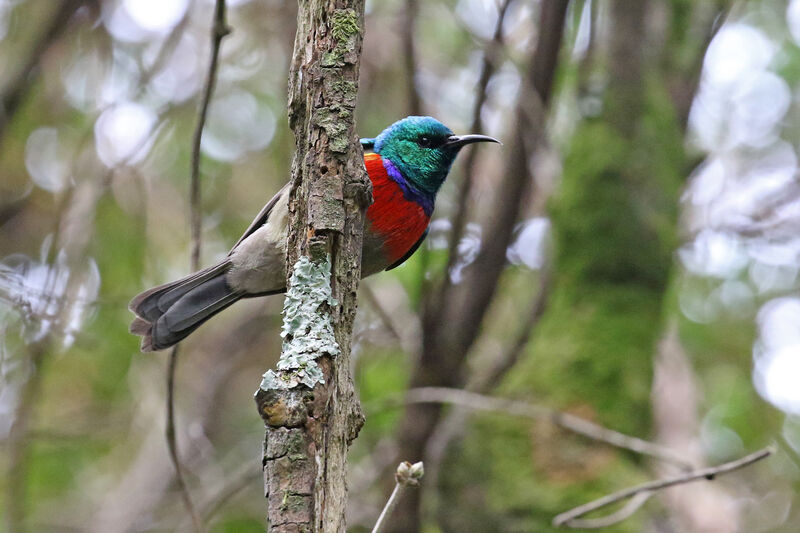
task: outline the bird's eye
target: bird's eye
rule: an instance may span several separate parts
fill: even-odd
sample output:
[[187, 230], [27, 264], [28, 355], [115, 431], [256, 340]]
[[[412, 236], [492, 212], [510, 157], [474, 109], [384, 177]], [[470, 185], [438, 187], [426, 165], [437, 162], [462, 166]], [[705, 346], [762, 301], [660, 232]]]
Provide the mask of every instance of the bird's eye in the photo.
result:
[[432, 146], [433, 142], [431, 138], [423, 135], [418, 138], [418, 144], [423, 147], [428, 148]]

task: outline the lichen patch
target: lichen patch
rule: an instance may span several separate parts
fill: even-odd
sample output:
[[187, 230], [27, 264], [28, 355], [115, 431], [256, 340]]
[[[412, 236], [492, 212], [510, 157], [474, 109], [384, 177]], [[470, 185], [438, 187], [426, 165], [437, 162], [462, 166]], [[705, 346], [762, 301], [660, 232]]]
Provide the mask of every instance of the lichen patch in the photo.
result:
[[336, 304], [331, 287], [331, 264], [329, 255], [324, 261], [316, 263], [302, 255], [294, 265], [283, 309], [283, 324], [281, 334], [284, 340], [280, 359], [276, 371], [270, 370], [264, 373], [260, 388], [266, 390], [295, 388], [302, 385], [312, 389], [316, 384], [324, 382], [323, 374], [317, 362], [319, 356], [328, 355], [335, 358], [341, 352], [335, 337], [329, 308]]

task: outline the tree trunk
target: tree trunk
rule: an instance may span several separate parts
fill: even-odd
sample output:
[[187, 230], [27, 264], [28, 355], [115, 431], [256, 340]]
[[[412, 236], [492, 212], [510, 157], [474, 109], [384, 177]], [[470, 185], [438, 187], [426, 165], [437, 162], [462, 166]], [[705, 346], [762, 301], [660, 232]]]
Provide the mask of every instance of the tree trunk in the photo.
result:
[[289, 122], [296, 139], [289, 206], [290, 226], [287, 247], [287, 295], [284, 307], [283, 349], [277, 371], [267, 371], [255, 398], [266, 428], [263, 462], [270, 531], [345, 532], [347, 449], [364, 422], [349, 370], [350, 345], [360, 270], [364, 210], [370, 202], [370, 188], [354, 126], [354, 114], [363, 31], [364, 0], [306, 0], [299, 2], [298, 23], [289, 83]]

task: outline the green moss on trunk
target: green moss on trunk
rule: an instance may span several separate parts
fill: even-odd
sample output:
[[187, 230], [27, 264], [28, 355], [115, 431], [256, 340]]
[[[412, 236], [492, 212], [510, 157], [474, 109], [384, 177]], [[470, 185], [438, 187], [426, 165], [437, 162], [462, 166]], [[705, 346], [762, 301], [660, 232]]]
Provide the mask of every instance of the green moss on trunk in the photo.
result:
[[[621, 131], [606, 117], [585, 121], [577, 129], [565, 159], [562, 184], [549, 206], [556, 248], [555, 281], [551, 301], [525, 356], [509, 375], [502, 389], [503, 395], [529, 398], [546, 405], [570, 411], [620, 431], [646, 438], [650, 437], [650, 398], [653, 351], [662, 326], [662, 315], [676, 241], [678, 201], [685, 163], [682, 138], [671, 104], [657, 84], [647, 87], [643, 108], [632, 134]], [[488, 523], [502, 516], [504, 531], [555, 531], [549, 523], [555, 514], [616, 489], [628, 482], [639, 482], [641, 459], [553, 429], [546, 423], [527, 427], [519, 420], [487, 415], [475, 424], [444, 472], [479, 471], [487, 482], [467, 508], [445, 498], [440, 519], [455, 530], [468, 523]], [[607, 531], [639, 531], [642, 525], [634, 518]], [[442, 482], [455, 488], [459, 481], [446, 474]]]

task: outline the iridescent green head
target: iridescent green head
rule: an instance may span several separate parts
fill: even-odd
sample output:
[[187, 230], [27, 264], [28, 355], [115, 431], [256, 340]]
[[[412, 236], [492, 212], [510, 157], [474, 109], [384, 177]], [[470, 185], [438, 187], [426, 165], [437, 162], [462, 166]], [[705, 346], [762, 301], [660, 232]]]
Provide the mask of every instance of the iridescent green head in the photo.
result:
[[433, 199], [444, 181], [456, 156], [461, 148], [468, 143], [488, 141], [500, 143], [495, 139], [482, 135], [472, 135], [456, 136], [450, 129], [434, 118], [425, 116], [410, 116], [396, 122], [387, 128], [375, 139], [361, 139], [362, 145], [380, 155], [384, 160], [388, 159], [401, 173], [403, 178], [417, 191]]

